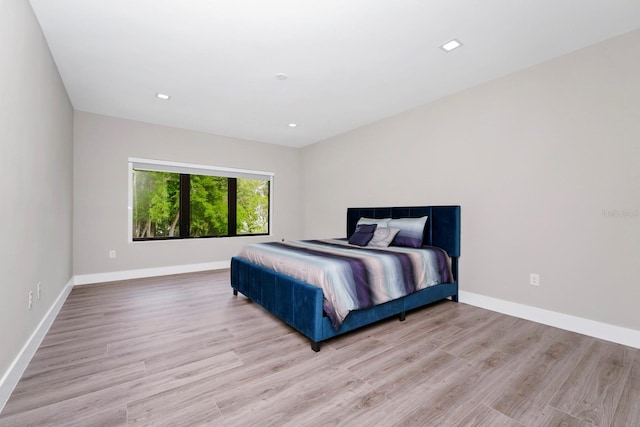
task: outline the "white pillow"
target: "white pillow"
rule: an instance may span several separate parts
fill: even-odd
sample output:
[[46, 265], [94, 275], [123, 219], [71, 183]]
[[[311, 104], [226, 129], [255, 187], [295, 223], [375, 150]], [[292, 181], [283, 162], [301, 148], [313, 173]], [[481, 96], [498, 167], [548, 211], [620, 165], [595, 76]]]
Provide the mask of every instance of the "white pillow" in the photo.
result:
[[401, 246], [418, 248], [422, 246], [423, 236], [426, 223], [428, 218], [427, 215], [419, 218], [406, 218], [392, 219], [389, 223], [389, 227], [399, 228], [400, 231], [392, 243], [395, 246]]
[[356, 225], [356, 226], [366, 224], [377, 224], [377, 229], [383, 228], [387, 228], [388, 224], [391, 219], [392, 218], [387, 218], [377, 219], [361, 217], [358, 221]]

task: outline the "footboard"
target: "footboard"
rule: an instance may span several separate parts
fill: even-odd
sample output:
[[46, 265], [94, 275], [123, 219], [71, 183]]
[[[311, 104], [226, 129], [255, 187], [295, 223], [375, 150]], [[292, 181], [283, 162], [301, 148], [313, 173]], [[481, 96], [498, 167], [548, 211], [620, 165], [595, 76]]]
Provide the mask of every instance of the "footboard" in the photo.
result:
[[320, 288], [274, 271], [251, 263], [241, 258], [233, 257], [231, 261], [231, 287], [263, 307], [282, 320], [316, 343], [322, 340], [323, 320], [323, 294]]

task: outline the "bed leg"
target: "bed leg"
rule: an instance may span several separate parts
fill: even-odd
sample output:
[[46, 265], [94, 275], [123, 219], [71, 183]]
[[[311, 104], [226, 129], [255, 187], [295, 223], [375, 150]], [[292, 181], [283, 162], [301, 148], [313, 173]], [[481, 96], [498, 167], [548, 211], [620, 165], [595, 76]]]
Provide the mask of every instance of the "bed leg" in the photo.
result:
[[233, 289], [233, 295], [236, 296], [238, 295], [238, 293], [237, 289]]
[[314, 352], [319, 352], [320, 350], [320, 343], [318, 342], [312, 341], [311, 343], [311, 347]]
[[406, 316], [406, 312], [404, 311], [399, 314], [399, 321], [405, 321]]
[[456, 294], [457, 295], [453, 295], [452, 294], [451, 299], [453, 302], [458, 302], [458, 295]]

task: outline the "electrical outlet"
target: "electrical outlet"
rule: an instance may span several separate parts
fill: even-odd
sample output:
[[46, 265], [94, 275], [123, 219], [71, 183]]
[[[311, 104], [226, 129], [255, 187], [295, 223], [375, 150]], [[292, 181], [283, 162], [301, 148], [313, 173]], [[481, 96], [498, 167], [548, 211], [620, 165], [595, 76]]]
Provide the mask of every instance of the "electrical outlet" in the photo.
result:
[[116, 250], [109, 250], [109, 258], [113, 259], [116, 258]]
[[37, 300], [40, 300], [41, 296], [41, 282], [38, 282], [37, 285], [36, 289]]
[[33, 303], [33, 291], [29, 291], [28, 298], [28, 310], [31, 310]]
[[535, 286], [539, 286], [540, 282], [540, 278], [539, 274], [531, 273], [530, 276], [530, 285]]

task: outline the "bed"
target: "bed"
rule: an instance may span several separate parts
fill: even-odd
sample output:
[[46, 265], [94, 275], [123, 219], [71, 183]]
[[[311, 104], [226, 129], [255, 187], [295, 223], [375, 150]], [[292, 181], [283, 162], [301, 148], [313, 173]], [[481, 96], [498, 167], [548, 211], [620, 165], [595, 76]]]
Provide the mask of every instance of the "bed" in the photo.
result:
[[[425, 287], [397, 298], [366, 308], [351, 310], [337, 325], [334, 318], [328, 315], [326, 301], [322, 288], [273, 269], [258, 264], [240, 256], [236, 256], [231, 259], [231, 285], [234, 295], [241, 293], [311, 340], [311, 348], [316, 352], [320, 350], [320, 343], [331, 338], [393, 316], [398, 316], [401, 321], [405, 320], [406, 312], [444, 299], [458, 300], [458, 262], [460, 255], [460, 206], [418, 206], [407, 207], [347, 208], [346, 235], [351, 237], [365, 218], [371, 219], [394, 218], [426, 218], [422, 239], [422, 246], [439, 248], [447, 254], [450, 271], [450, 275], [447, 281]], [[318, 244], [329, 244], [324, 241]]]

